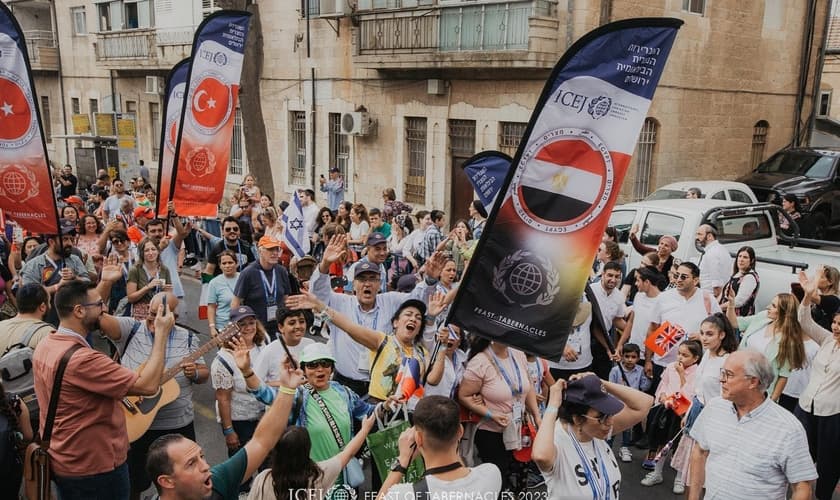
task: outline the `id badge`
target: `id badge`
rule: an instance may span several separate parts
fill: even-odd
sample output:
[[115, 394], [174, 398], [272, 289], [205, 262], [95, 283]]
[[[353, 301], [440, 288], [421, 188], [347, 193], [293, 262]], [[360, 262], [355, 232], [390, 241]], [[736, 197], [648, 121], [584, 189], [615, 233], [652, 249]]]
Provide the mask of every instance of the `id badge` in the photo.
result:
[[573, 334], [569, 336], [567, 340], [567, 344], [575, 350], [580, 355], [582, 348], [582, 340], [578, 330], [577, 329]]
[[269, 305], [266, 309], [266, 317], [268, 322], [275, 320], [277, 312], [277, 306], [275, 305]]
[[512, 408], [512, 417], [513, 422], [517, 424], [521, 423], [523, 414], [523, 410], [522, 403], [518, 401], [514, 401]]
[[363, 374], [368, 374], [370, 371], [370, 363], [371, 361], [366, 352], [360, 356], [357, 366], [357, 370]]

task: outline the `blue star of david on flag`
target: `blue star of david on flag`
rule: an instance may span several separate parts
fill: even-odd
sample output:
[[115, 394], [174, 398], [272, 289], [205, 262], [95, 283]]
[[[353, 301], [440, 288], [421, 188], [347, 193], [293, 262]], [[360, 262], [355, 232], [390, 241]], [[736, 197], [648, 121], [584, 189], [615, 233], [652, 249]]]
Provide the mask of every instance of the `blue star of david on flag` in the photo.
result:
[[285, 227], [283, 235], [283, 239], [286, 243], [288, 248], [294, 253], [297, 258], [301, 258], [309, 253], [310, 247], [309, 235], [304, 220], [301, 202], [296, 192], [292, 201], [285, 211], [282, 219]]

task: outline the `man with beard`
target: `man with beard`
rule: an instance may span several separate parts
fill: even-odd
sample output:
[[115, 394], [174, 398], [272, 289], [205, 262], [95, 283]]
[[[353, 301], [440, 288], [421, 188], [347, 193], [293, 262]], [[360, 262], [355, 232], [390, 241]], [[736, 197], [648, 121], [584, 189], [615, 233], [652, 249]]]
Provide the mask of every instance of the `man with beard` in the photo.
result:
[[121, 210], [122, 202], [127, 200], [131, 206], [132, 211], [136, 207], [136, 203], [132, 197], [126, 193], [124, 181], [117, 179], [112, 182], [112, 193], [103, 203], [102, 207], [106, 217], [111, 218], [120, 214]]
[[230, 216], [223, 218], [222, 225], [222, 230], [223, 236], [222, 240], [212, 246], [202, 277], [203, 282], [209, 282], [212, 278], [221, 274], [221, 271], [218, 266], [218, 258], [222, 251], [227, 250], [232, 252], [236, 255], [237, 263], [237, 271], [242, 272], [246, 265], [254, 261], [255, 259], [251, 244], [240, 238], [241, 230], [236, 218]]
[[700, 276], [700, 281], [699, 285], [702, 289], [713, 293], [716, 298], [720, 297], [723, 286], [727, 283], [732, 273], [733, 260], [729, 252], [717, 239], [717, 230], [709, 224], [703, 224], [696, 230], [696, 246], [703, 249], [699, 264]]
[[91, 348], [85, 339], [88, 334], [98, 329], [118, 339], [126, 334], [117, 318], [104, 314], [103, 292], [109, 289], [110, 282], [120, 271], [116, 265], [108, 265], [103, 270], [104, 285], [98, 290], [90, 283], [78, 280], [69, 280], [61, 286], [56, 294], [55, 303], [60, 321], [57, 331], [40, 342], [33, 355], [35, 392], [40, 402], [40, 428], [44, 428], [57, 370], [62, 358], [67, 358], [49, 446], [53, 476], [62, 498], [128, 498], [130, 488], [126, 461], [129, 442], [121, 400], [128, 395], [152, 396], [157, 392], [163, 372], [168, 333], [174, 325], [174, 315], [161, 305], [156, 314], [154, 346], [142, 372], [138, 373], [121, 366], [105, 355]]
[[[75, 224], [63, 218], [60, 222], [60, 235], [52, 235], [47, 238], [46, 251], [28, 260], [21, 270], [21, 284], [36, 283], [42, 284], [52, 296], [65, 284], [76, 279], [90, 281], [87, 268], [80, 258], [72, 252], [76, 241], [76, 233]], [[52, 306], [43, 320], [57, 327], [58, 321], [54, 300]]]
[[191, 230], [189, 224], [183, 225], [179, 217], [174, 214], [174, 203], [170, 201], [168, 205], [168, 215], [171, 226], [174, 231], [171, 235], [167, 235], [164, 226], [163, 220], [159, 219], [153, 219], [148, 222], [146, 226], [146, 234], [149, 238], [158, 243], [160, 254], [161, 263], [169, 270], [170, 278], [172, 282], [173, 292], [178, 299], [184, 299], [184, 290], [180, 279], [178, 261], [178, 257], [182, 243]]

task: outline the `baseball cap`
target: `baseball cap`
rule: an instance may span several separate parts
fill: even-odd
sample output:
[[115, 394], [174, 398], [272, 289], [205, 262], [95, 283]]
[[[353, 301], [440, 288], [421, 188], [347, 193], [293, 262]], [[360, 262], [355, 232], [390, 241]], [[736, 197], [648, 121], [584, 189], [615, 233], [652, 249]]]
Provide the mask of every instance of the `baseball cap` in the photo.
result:
[[425, 317], [426, 313], [426, 304], [418, 299], [409, 299], [402, 303], [394, 314], [393, 318], [397, 318], [401, 313], [404, 310], [408, 308], [414, 308], [418, 309], [421, 315]]
[[400, 277], [397, 282], [396, 291], [403, 293], [410, 293], [415, 287], [417, 283], [417, 279], [416, 275], [412, 274], [407, 274]]
[[74, 235], [77, 233], [75, 224], [68, 219], [61, 218], [59, 225], [59, 232], [61, 236], [70, 234]]
[[155, 213], [150, 207], [139, 206], [134, 209], [133, 214], [135, 218], [140, 217], [144, 217], [148, 219], [155, 219]]
[[605, 415], [614, 415], [620, 412], [624, 407], [624, 403], [615, 397], [607, 393], [600, 378], [595, 375], [588, 375], [568, 383], [565, 392], [564, 400], [573, 403], [585, 405], [595, 409]]
[[366, 246], [375, 246], [381, 244], [387, 243], [386, 239], [382, 233], [378, 232], [373, 232], [368, 235], [366, 242]]
[[230, 316], [230, 321], [235, 323], [245, 318], [250, 317], [256, 317], [256, 315], [252, 308], [248, 306], [243, 305], [236, 308], [231, 311]]
[[333, 167], [329, 169], [330, 174], [331, 173], [339, 173], [340, 171], [341, 170], [337, 167]]
[[281, 246], [281, 242], [270, 236], [266, 235], [261, 237], [257, 245], [262, 248], [277, 248]]
[[303, 350], [300, 357], [300, 362], [304, 364], [318, 360], [324, 359], [329, 360], [335, 363], [335, 359], [330, 349], [327, 344], [317, 342], [312, 344], [307, 345]]
[[366, 273], [375, 273], [378, 277], [380, 274], [380, 267], [378, 264], [374, 264], [368, 261], [364, 260], [356, 264], [355, 270], [354, 279], [359, 278], [361, 274]]
[[82, 199], [78, 196], [74, 195], [72, 195], [65, 198], [64, 199], [65, 203], [70, 204], [82, 204], [84, 203]]
[[309, 279], [311, 276], [317, 263], [317, 261], [314, 257], [310, 256], [304, 256], [298, 260], [295, 267], [296, 267], [297, 274], [300, 279]]

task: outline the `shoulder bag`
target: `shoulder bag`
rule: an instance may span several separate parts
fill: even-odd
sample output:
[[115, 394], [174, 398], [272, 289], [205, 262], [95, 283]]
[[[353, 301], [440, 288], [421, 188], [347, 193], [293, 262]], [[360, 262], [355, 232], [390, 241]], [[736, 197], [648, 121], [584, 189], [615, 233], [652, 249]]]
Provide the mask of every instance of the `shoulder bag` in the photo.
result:
[[63, 355], [56, 371], [41, 442], [34, 442], [28, 445], [25, 452], [24, 473], [25, 493], [30, 500], [50, 500], [51, 496], [51, 466], [48, 451], [64, 373], [67, 365], [74, 352], [83, 346], [74, 343]]

